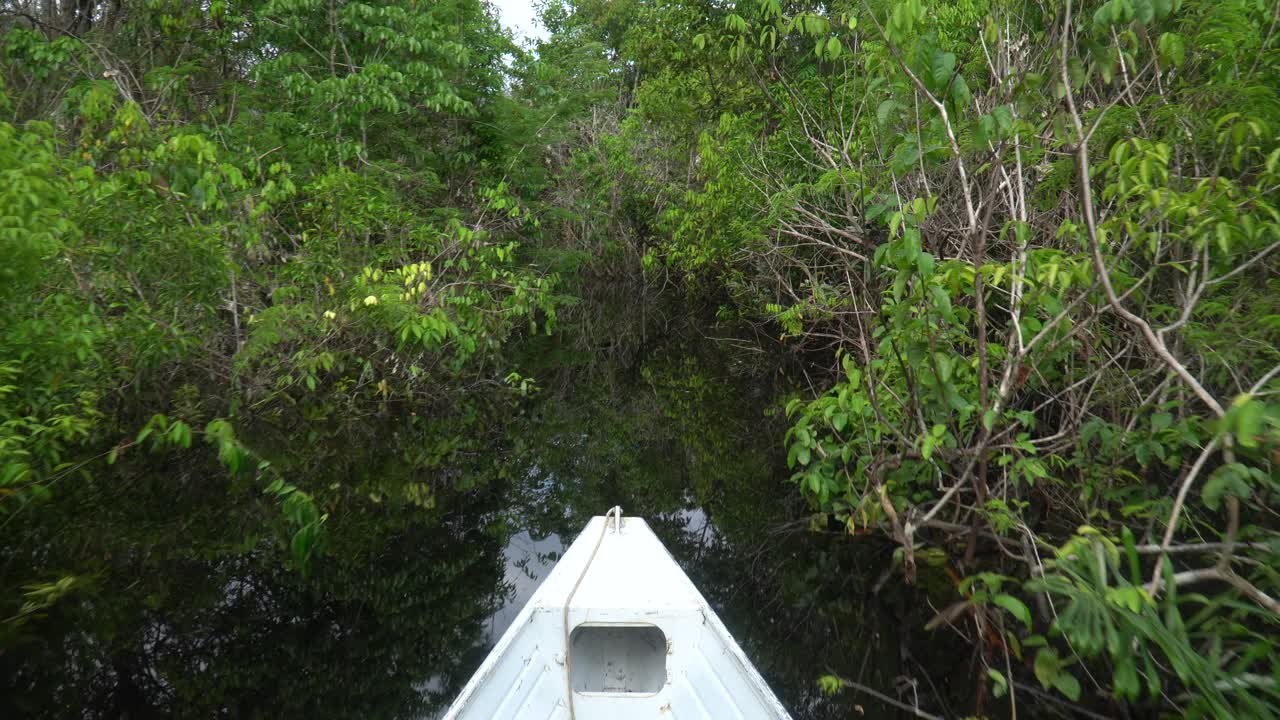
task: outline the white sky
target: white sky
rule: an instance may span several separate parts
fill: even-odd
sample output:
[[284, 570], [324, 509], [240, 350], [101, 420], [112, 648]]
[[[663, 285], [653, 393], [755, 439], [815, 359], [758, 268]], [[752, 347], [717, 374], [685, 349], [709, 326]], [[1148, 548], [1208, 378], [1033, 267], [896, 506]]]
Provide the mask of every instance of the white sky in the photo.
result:
[[547, 35], [546, 31], [537, 20], [533, 0], [490, 0], [499, 13], [503, 25], [512, 30], [518, 39], [545, 39]]

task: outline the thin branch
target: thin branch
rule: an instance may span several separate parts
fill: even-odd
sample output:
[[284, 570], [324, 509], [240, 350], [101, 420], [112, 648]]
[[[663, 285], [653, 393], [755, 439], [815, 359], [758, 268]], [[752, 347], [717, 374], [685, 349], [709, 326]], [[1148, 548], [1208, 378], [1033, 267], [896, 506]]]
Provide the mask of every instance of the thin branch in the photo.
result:
[[1162, 339], [1158, 337], [1148, 322], [1124, 307], [1114, 288], [1102, 254], [1092, 195], [1088, 142], [1070, 83], [1070, 76], [1067, 62], [1071, 29], [1072, 0], [1067, 0], [1064, 16], [1061, 43], [1061, 77], [1065, 90], [1065, 97], [1077, 138], [1076, 155], [1082, 206], [1087, 234], [1095, 268], [1109, 302], [1117, 314], [1139, 330], [1153, 350], [1215, 414], [1220, 417], [1225, 414], [1224, 408], [1172, 353]]
[[942, 716], [934, 715], [918, 708], [893, 698], [860, 683], [840, 677], [841, 684], [872, 696], [884, 703], [891, 705], [916, 716], [928, 720], [945, 720]]
[[1215, 437], [1203, 450], [1184, 478], [1177, 494], [1163, 538], [1160, 545], [1162, 552], [1156, 563], [1149, 586], [1149, 590], [1153, 596], [1160, 591], [1164, 558], [1163, 552], [1171, 546], [1179, 518], [1183, 508], [1188, 491], [1203, 468], [1208, 459], [1218, 447], [1220, 437]]

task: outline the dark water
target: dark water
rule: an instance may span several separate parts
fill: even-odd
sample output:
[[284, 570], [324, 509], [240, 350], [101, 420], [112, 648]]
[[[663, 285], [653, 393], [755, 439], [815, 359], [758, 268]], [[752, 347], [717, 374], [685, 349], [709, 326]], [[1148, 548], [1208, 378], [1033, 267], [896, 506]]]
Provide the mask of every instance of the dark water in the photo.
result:
[[[810, 529], [809, 515], [785, 469], [779, 399], [790, 387], [779, 362], [739, 357], [707, 338], [696, 336], [645, 342], [642, 349], [568, 348], [557, 338], [531, 348], [524, 372], [540, 379], [540, 391], [504, 426], [501, 438], [480, 440], [477, 457], [490, 442], [501, 463], [481, 463], [474, 489], [423, 508], [379, 501], [378, 478], [395, 475], [402, 439], [384, 429], [367, 437], [310, 437], [300, 450], [318, 458], [295, 469], [343, 481], [324, 554], [305, 579], [265, 543], [279, 512], [246, 487], [214, 480], [217, 469], [147, 463], [59, 503], [24, 537], [35, 549], [7, 548], [4, 572], [10, 577], [24, 563], [74, 572], [90, 586], [11, 639], [0, 660], [5, 677], [0, 717], [111, 717], [432, 718], [449, 702], [588, 518], [616, 504], [649, 522], [796, 718], [897, 717], [900, 711], [848, 690], [831, 699], [818, 692], [816, 678], [832, 672], [934, 710], [971, 697], [972, 657], [955, 638], [919, 630], [930, 615], [929, 587], [907, 590], [892, 572], [892, 547], [878, 539]], [[227, 496], [242, 498], [230, 511]]]

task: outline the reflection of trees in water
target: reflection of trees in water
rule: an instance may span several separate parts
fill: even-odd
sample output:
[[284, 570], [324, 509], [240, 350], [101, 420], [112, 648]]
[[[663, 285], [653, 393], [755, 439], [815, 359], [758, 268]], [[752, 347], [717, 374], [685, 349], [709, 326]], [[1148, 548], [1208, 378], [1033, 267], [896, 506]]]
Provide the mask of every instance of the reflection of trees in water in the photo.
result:
[[[451, 699], [484, 657], [497, 610], [515, 591], [514, 576], [543, 574], [556, 557], [536, 542], [554, 535], [571, 542], [590, 517], [615, 504], [648, 520], [797, 718], [849, 718], [855, 699], [822, 697], [814, 681], [827, 671], [886, 690], [911, 677], [926, 707], [931, 706], [929, 677], [968, 676], [943, 670], [966, 657], [953, 649], [918, 652], [940, 639], [908, 635], [928, 605], [891, 582], [879, 596], [869, 589], [889, 564], [887, 546], [808, 532], [804, 508], [779, 452], [782, 419], [769, 415], [778, 376], [725, 365], [716, 347], [699, 336], [654, 339], [631, 355], [638, 364], [582, 363], [552, 339], [521, 372], [546, 380], [541, 396], [499, 424], [483, 407], [465, 414], [361, 419], [358, 423], [282, 422], [253, 433], [258, 449], [331, 509], [326, 552], [307, 579], [288, 566], [277, 513], [248, 481], [227, 481], [217, 466], [165, 465], [165, 458], [131, 458], [114, 470], [120, 476], [61, 497], [33, 526], [13, 528], [20, 541], [2, 550], [1, 580], [19, 567], [49, 567], [95, 579], [93, 587], [30, 628], [34, 636], [0, 656], [2, 717], [57, 717], [82, 704], [85, 717], [428, 717]], [[526, 531], [538, 567], [509, 567], [503, 544]], [[486, 427], [449, 454], [435, 453], [428, 441]], [[430, 508], [406, 498], [402, 488], [426, 483], [436, 492]], [[305, 451], [291, 444], [295, 426], [312, 433]], [[870, 716], [892, 716], [892, 710], [859, 700]]]
[[10, 569], [36, 559], [17, 555], [25, 548], [39, 548], [40, 563], [96, 577], [93, 588], [29, 629], [34, 635], [0, 656], [0, 716], [5, 717], [347, 717], [380, 718], [413, 717], [448, 702], [468, 678], [457, 668], [470, 667], [484, 645], [484, 624], [502, 579], [501, 538], [485, 530], [497, 504], [492, 494], [474, 495], [444, 520], [412, 506], [348, 502], [330, 520], [328, 551], [308, 579], [286, 565], [287, 552], [271, 537], [254, 535], [273, 515], [250, 490], [236, 492], [215, 468], [159, 468], [152, 465], [145, 476], [122, 484], [123, 497], [104, 510], [82, 497], [56, 506], [61, 521], [23, 529], [28, 541], [6, 548], [4, 567]]
[[946, 707], [949, 689], [931, 686], [968, 659], [966, 649], [948, 636], [913, 635], [911, 629], [921, 627], [931, 614], [922, 594], [894, 582], [877, 593], [872, 590], [875, 580], [891, 562], [892, 547], [878, 540], [862, 545], [839, 533], [814, 533], [804, 524], [777, 524], [751, 535], [719, 535], [714, 543], [700, 542], [701, 530], [660, 534], [796, 718], [829, 719], [856, 717], [853, 705], [861, 705], [869, 717], [896, 717], [897, 710], [847, 693], [832, 699], [820, 693], [815, 680], [828, 672], [880, 689], [892, 696], [895, 687], [915, 683], [922, 707]]

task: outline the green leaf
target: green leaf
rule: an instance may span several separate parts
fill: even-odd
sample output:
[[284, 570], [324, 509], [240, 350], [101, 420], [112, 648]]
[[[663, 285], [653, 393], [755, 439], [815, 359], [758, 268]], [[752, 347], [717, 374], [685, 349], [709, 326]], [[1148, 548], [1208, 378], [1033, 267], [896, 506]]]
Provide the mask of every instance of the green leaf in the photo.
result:
[[290, 544], [291, 554], [298, 567], [305, 577], [309, 572], [311, 556], [315, 546], [319, 528], [313, 525], [307, 525], [298, 530], [293, 536]]
[[1155, 18], [1155, 8], [1152, 0], [1130, 0], [1137, 20], [1145, 24], [1151, 23]]
[[1131, 583], [1139, 587], [1142, 583], [1142, 579], [1140, 569], [1140, 562], [1136, 550], [1136, 539], [1131, 529], [1125, 526], [1122, 530], [1122, 536]]
[[1110, 0], [1098, 8], [1094, 15], [1094, 23], [1103, 26], [1122, 25], [1133, 21], [1135, 14], [1134, 0]]
[[990, 678], [994, 681], [993, 695], [998, 698], [1002, 697], [1007, 694], [1008, 686], [1007, 680], [1003, 674], [992, 668], [988, 668], [987, 673]]
[[891, 13], [886, 33], [892, 42], [899, 43], [906, 39], [913, 29], [915, 20], [915, 14], [909, 2], [901, 2], [896, 5]]
[[811, 459], [811, 450], [807, 447], [801, 446], [796, 454], [797, 461], [802, 465], [808, 465]]
[[1136, 700], [1140, 691], [1140, 684], [1133, 655], [1123, 655], [1116, 658], [1113, 674], [1113, 683], [1117, 696], [1130, 701]]
[[1072, 674], [1065, 672], [1060, 672], [1056, 676], [1053, 684], [1055, 688], [1065, 696], [1074, 702], [1079, 700], [1081, 693], [1081, 687], [1079, 682]]
[[833, 696], [841, 690], [843, 686], [843, 681], [839, 678], [833, 675], [826, 675], [819, 678], [818, 685], [822, 693], [829, 696]]
[[1247, 481], [1250, 475], [1248, 468], [1240, 463], [1230, 463], [1216, 469], [1202, 489], [1201, 496], [1202, 500], [1206, 506], [1213, 510], [1218, 510], [1223, 497], [1232, 496], [1242, 499], [1247, 499], [1251, 494], [1251, 488]]
[[972, 98], [972, 93], [963, 75], [957, 74], [952, 83], [952, 98], [956, 103], [962, 107], [968, 106]]
[[898, 106], [897, 100], [889, 99], [881, 102], [878, 107], [876, 113], [877, 120], [879, 124], [883, 125], [887, 124], [889, 116]]
[[1261, 403], [1250, 397], [1243, 402], [1233, 403], [1234, 424], [1236, 438], [1241, 447], [1254, 448], [1258, 446], [1257, 437], [1261, 432], [1264, 415], [1264, 407]]
[[1149, 466], [1151, 458], [1151, 443], [1141, 443], [1134, 448], [1134, 453], [1135, 457], [1141, 466], [1145, 468], [1145, 467]]
[[925, 252], [921, 252], [916, 258], [916, 263], [918, 272], [923, 278], [927, 278], [933, 275], [935, 267], [935, 258], [931, 253]]
[[953, 374], [954, 367], [951, 359], [945, 354], [941, 352], [937, 352], [933, 354], [936, 363], [939, 379], [945, 382], [949, 381]]
[[1061, 661], [1055, 649], [1046, 646], [1037, 653], [1033, 668], [1036, 677], [1044, 689], [1048, 689], [1055, 685], [1061, 669]]
[[1113, 13], [1113, 2], [1106, 2], [1094, 12], [1093, 20], [1096, 25], [1103, 26], [1111, 25]]
[[1078, 88], [1084, 86], [1087, 76], [1087, 70], [1085, 64], [1078, 58], [1072, 57], [1068, 63], [1068, 74], [1072, 87]]
[[992, 599], [992, 603], [1007, 610], [1022, 622], [1029, 630], [1032, 625], [1032, 616], [1028, 606], [1016, 597], [1006, 594], [997, 594]]
[[931, 70], [934, 87], [938, 89], [942, 89], [954, 73], [956, 64], [956, 56], [952, 53], [939, 50], [934, 53], [931, 63]]
[[949, 294], [940, 286], [935, 285], [929, 285], [929, 291], [935, 307], [942, 315], [946, 319], [953, 322], [955, 318]]
[[991, 115], [987, 114], [978, 118], [975, 130], [975, 135], [977, 142], [981, 145], [986, 145], [996, 139], [996, 129], [995, 120]]
[[1185, 61], [1186, 50], [1184, 38], [1179, 33], [1169, 32], [1161, 35], [1158, 41], [1158, 47], [1159, 57], [1162, 63], [1170, 67], [1180, 67]]

